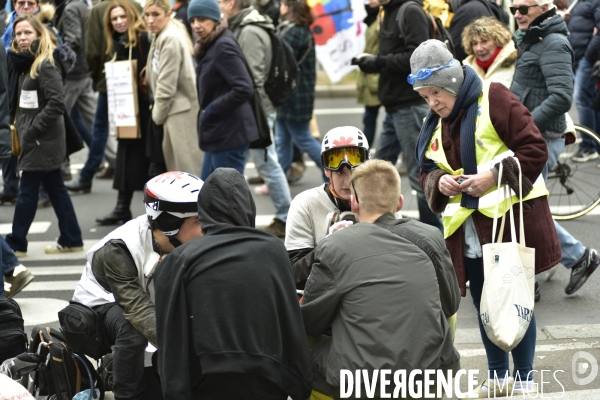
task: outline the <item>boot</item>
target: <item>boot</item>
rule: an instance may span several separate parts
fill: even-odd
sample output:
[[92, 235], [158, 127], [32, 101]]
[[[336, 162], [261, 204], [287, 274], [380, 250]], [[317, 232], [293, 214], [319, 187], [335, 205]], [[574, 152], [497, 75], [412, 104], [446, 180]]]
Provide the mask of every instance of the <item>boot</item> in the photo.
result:
[[65, 181], [65, 186], [69, 191], [76, 192], [82, 192], [86, 194], [91, 192], [92, 183], [83, 179], [78, 174], [78, 176], [73, 179], [73, 180], [66, 182]]
[[121, 191], [121, 189], [118, 193], [117, 203], [115, 208], [108, 214], [101, 218], [97, 218], [96, 222], [101, 225], [119, 225], [128, 221], [132, 219], [132, 215], [130, 209], [130, 204], [133, 196], [133, 192], [129, 191]]

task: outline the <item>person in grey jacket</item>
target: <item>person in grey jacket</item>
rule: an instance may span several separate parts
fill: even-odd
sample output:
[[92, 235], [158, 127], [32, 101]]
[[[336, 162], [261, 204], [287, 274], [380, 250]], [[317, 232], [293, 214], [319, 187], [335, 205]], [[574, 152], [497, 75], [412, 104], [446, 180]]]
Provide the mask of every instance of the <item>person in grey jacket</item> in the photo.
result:
[[[266, 183], [270, 197], [276, 210], [274, 222], [264, 231], [284, 238], [288, 212], [291, 201], [291, 196], [285, 173], [278, 161], [273, 131], [275, 122], [276, 110], [265, 91], [264, 86], [268, 78], [273, 58], [271, 41], [268, 31], [274, 31], [274, 26], [270, 18], [261, 14], [252, 6], [250, 0], [223, 0], [218, 3], [223, 16], [227, 19], [229, 29], [233, 32], [245, 57], [253, 79], [254, 85], [260, 96], [263, 108], [268, 118], [272, 144], [264, 149], [251, 149], [249, 153], [255, 164], [257, 171]], [[191, 3], [188, 15], [192, 7]]]
[[369, 160], [354, 169], [349, 185], [352, 189], [351, 206], [360, 223], [335, 231], [315, 248], [315, 260], [305, 288], [301, 309], [307, 334], [313, 336], [323, 335], [331, 326], [331, 336], [317, 344], [310, 352], [314, 379], [313, 388], [337, 398], [340, 392], [340, 369], [353, 371], [366, 368], [370, 375], [374, 369], [406, 370], [407, 377], [413, 369], [458, 369], [460, 356], [454, 347], [450, 329], [446, 319], [457, 312], [460, 302], [460, 293], [454, 268], [441, 233], [437, 228], [409, 219], [396, 219], [394, 213], [403, 207], [400, 179], [394, 165], [384, 160]]
[[[519, 27], [515, 33], [518, 55], [511, 90], [532, 114], [535, 123], [548, 145], [548, 159], [542, 173], [545, 180], [549, 171], [553, 169], [560, 154], [564, 148], [565, 140], [562, 136], [566, 129], [565, 113], [570, 110], [573, 96], [573, 50], [567, 38], [568, 32], [567, 26], [562, 17], [557, 15], [553, 0], [515, 0], [511, 9]], [[560, 244], [562, 255], [562, 264], [571, 271], [570, 281], [565, 288], [565, 292], [570, 295], [579, 290], [600, 263], [600, 256], [596, 250], [585, 246], [554, 221]]]
[[12, 232], [5, 239], [18, 257], [26, 256], [27, 248], [27, 235], [36, 213], [40, 184], [44, 185], [58, 219], [60, 234], [57, 244], [45, 247], [45, 253], [52, 254], [77, 251], [83, 251], [83, 243], [80, 229], [71, 200], [64, 185], [60, 168], [66, 156], [65, 126], [63, 116], [64, 110], [63, 79], [73, 61], [74, 54], [64, 47], [55, 48], [49, 32], [34, 16], [24, 15], [16, 19], [14, 25], [14, 40], [8, 53], [9, 69], [9, 81], [11, 85], [11, 119], [16, 120], [15, 124], [21, 147], [19, 158], [19, 168], [22, 172], [18, 198], [13, 219]]

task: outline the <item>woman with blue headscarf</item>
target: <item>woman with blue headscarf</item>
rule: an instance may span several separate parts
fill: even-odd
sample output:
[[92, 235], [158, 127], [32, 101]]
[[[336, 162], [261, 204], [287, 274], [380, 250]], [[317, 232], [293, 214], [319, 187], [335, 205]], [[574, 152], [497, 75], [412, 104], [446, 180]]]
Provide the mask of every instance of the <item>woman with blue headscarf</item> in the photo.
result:
[[[492, 242], [493, 219], [497, 196], [499, 165], [503, 166], [502, 183], [519, 193], [519, 169], [515, 158], [520, 162], [523, 178], [523, 223], [528, 246], [536, 249], [536, 274], [546, 270], [560, 262], [561, 252], [546, 196], [547, 192], [541, 174], [547, 158], [546, 144], [526, 107], [501, 83], [483, 83], [471, 66], [461, 66], [441, 41], [429, 40], [420, 45], [411, 56], [411, 73], [408, 80], [429, 105], [430, 109], [420, 133], [415, 154], [421, 169], [420, 180], [430, 207], [435, 213], [442, 213], [445, 240], [454, 264], [462, 296], [466, 296], [466, 282], [470, 280], [470, 290], [478, 316], [481, 334], [488, 360], [488, 368], [491, 379], [485, 380], [469, 398], [497, 397], [510, 395], [514, 387], [514, 393], [534, 392], [532, 371], [536, 337], [535, 315], [531, 319], [529, 329], [517, 347], [512, 350], [514, 365], [514, 379], [510, 376], [508, 354], [488, 340], [479, 318], [479, 308], [484, 279], [483, 272], [482, 245]], [[519, 201], [513, 197], [513, 205], [518, 216]], [[510, 234], [507, 229], [501, 242], [510, 241]]]

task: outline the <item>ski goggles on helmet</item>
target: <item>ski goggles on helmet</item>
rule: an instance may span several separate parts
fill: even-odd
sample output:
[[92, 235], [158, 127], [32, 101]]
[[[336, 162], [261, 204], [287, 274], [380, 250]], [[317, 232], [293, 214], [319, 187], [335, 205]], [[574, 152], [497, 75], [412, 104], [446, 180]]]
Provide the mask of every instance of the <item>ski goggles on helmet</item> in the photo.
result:
[[344, 147], [340, 148], [338, 147], [325, 151], [322, 155], [322, 159], [323, 167], [329, 170], [336, 171], [341, 170], [344, 166], [348, 166], [351, 169], [365, 162], [368, 158], [368, 153], [366, 149], [362, 147]]
[[408, 75], [407, 80], [409, 84], [414, 85], [416, 79], [422, 81], [429, 78], [434, 72], [450, 67], [455, 61], [455, 59], [451, 59], [448, 64], [432, 68], [427, 68], [427, 67], [419, 69], [415, 74]]

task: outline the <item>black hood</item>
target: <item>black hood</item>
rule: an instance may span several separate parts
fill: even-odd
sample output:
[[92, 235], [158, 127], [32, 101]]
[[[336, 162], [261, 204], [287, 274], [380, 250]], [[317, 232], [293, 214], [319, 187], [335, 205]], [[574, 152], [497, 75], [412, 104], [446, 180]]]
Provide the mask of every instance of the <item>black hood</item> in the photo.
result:
[[236, 170], [231, 168], [217, 168], [205, 181], [198, 198], [198, 218], [204, 232], [208, 232], [221, 224], [227, 224], [236, 226], [255, 227], [256, 207], [249, 188], [243, 175]]

